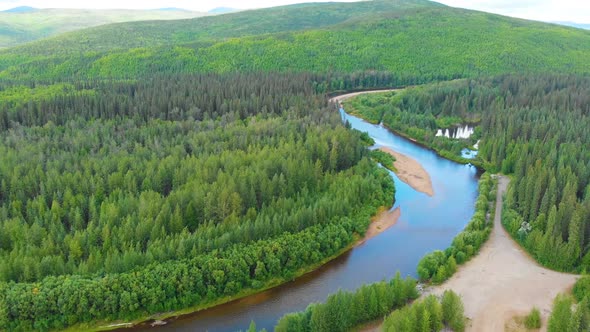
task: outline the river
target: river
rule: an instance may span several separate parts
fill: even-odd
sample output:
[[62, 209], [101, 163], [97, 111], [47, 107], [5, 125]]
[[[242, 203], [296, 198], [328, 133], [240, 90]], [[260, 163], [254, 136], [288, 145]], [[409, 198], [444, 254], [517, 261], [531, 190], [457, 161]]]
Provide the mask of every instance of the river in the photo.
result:
[[[449, 246], [454, 236], [463, 229], [472, 216], [477, 195], [478, 174], [474, 167], [455, 163], [437, 156], [434, 152], [390, 132], [384, 127], [370, 124], [341, 110], [342, 117], [351, 124], [352, 128], [368, 132], [378, 146], [385, 146], [415, 159], [430, 173], [435, 195], [430, 197], [413, 189], [391, 173], [396, 185], [396, 207], [401, 207], [401, 216], [397, 224], [381, 234], [344, 254], [321, 268], [296, 280], [273, 289], [204, 311], [171, 320], [166, 326], [158, 327], [158, 331], [211, 331], [232, 332], [247, 329], [250, 322], [254, 319], [258, 329], [266, 328], [270, 332], [280, 317], [287, 313], [305, 309], [311, 302], [321, 302], [339, 289], [353, 290], [364, 284], [392, 278], [398, 270], [405, 276], [416, 276], [417, 263], [423, 255], [436, 249], [443, 249]], [[138, 329], [149, 329], [144, 325]]]

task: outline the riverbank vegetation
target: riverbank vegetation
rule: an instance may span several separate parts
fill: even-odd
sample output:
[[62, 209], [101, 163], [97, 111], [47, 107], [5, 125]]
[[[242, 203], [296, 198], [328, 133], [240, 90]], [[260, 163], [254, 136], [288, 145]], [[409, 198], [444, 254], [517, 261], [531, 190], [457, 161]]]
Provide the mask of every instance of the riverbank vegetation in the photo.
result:
[[[380, 113], [383, 123], [406, 134], [410, 132], [424, 132], [423, 140], [428, 146], [450, 152], [456, 156], [458, 150], [465, 142], [434, 136], [439, 125], [438, 119], [458, 118], [465, 122], [475, 121], [480, 124], [472, 139], [480, 139], [479, 152], [475, 162], [492, 172], [500, 172], [511, 175], [513, 179], [506, 197], [503, 222], [507, 230], [541, 263], [551, 268], [563, 271], [581, 271], [590, 269], [590, 256], [588, 252], [590, 216], [590, 155], [584, 142], [590, 141], [590, 124], [588, 119], [590, 78], [582, 75], [575, 76], [537, 75], [520, 76], [516, 75], [437, 83], [422, 87], [410, 88], [396, 94], [388, 93], [384, 95], [389, 106]], [[384, 98], [371, 95], [365, 105], [370, 105], [371, 98]], [[373, 113], [360, 110], [369, 116]]]
[[421, 281], [439, 284], [450, 278], [457, 270], [458, 265], [463, 264], [478, 253], [480, 248], [487, 240], [493, 226], [494, 211], [496, 196], [496, 187], [494, 179], [487, 173], [482, 175], [479, 184], [479, 195], [475, 207], [475, 212], [471, 220], [463, 231], [454, 238], [451, 246], [443, 251], [438, 250], [424, 256], [420, 261], [417, 268], [417, 272]]
[[[403, 131], [405, 126], [424, 127], [431, 138], [440, 124], [435, 121], [446, 116], [459, 118], [461, 122], [477, 121], [479, 128], [474, 131], [480, 141], [478, 159], [482, 166], [489, 171], [510, 174], [512, 181], [504, 201], [503, 223], [507, 231], [535, 258], [544, 265], [560, 271], [587, 272], [590, 253], [588, 252], [590, 211], [590, 155], [584, 142], [590, 141], [588, 115], [590, 102], [588, 89], [590, 82], [588, 76], [544, 75], [505, 76], [438, 83], [383, 95], [389, 106], [377, 112], [370, 109], [371, 99], [381, 97], [370, 95], [368, 101], [361, 102], [360, 112], [386, 124], [386, 117], [397, 117], [397, 129]], [[587, 303], [590, 290], [582, 286], [587, 278], [582, 278], [575, 287], [576, 301], [565, 295], [557, 297], [548, 327], [550, 331], [582, 331], [588, 327]], [[424, 276], [434, 279], [438, 271], [425, 268], [430, 263], [444, 261], [445, 255], [441, 251], [420, 262]], [[400, 115], [408, 109], [413, 110], [409, 116]], [[431, 120], [419, 122], [420, 117]], [[364, 112], [362, 107], [370, 108]]]
[[402, 279], [399, 273], [389, 282], [384, 281], [363, 286], [353, 292], [340, 291], [328, 297], [325, 303], [312, 304], [304, 311], [283, 316], [275, 327], [274, 332], [300, 332], [304, 331], [315, 332], [345, 332], [358, 325], [383, 317], [394, 309], [403, 307], [410, 301], [417, 298], [419, 294], [416, 288], [416, 281], [410, 278]]
[[418, 110], [416, 105], [424, 105], [422, 98], [427, 98], [435, 85], [429, 85], [422, 87], [414, 87], [392, 92], [362, 95], [345, 101], [345, 108], [355, 115], [375, 124], [380, 123], [391, 130], [416, 142], [434, 150], [440, 155], [448, 159], [461, 163], [480, 164], [479, 160], [466, 159], [461, 156], [461, 150], [473, 148], [480, 137], [481, 132], [477, 131], [467, 139], [454, 139], [440, 136], [436, 136], [437, 130], [469, 124], [475, 125], [479, 121], [477, 117], [469, 116], [466, 112], [461, 113], [457, 111], [453, 105], [449, 105], [445, 108], [435, 109], [428, 108]]
[[395, 157], [390, 154], [380, 150], [376, 149], [377, 150], [372, 150], [370, 153], [371, 158], [382, 165], [384, 167], [391, 171], [396, 172], [394, 164], [395, 160], [396, 161]]
[[304, 75], [209, 75], [156, 77], [150, 82], [100, 83], [83, 87], [95, 93], [70, 93], [57, 97], [40, 96], [29, 103], [5, 103], [2, 109], [0, 192], [0, 328], [11, 330], [50, 330], [98, 320], [126, 320], [191, 307], [200, 307], [287, 280], [343, 251], [367, 230], [371, 216], [382, 206], [391, 206], [394, 189], [390, 175], [371, 161], [359, 132], [346, 130], [336, 112], [331, 112], [324, 96], [315, 93], [310, 78]]
[[465, 328], [465, 321], [463, 305], [459, 296], [451, 291], [446, 291], [440, 300], [433, 295], [430, 295], [398, 310], [393, 311], [389, 316], [385, 318], [382, 328], [383, 332], [406, 332], [423, 331], [436, 332], [444, 330], [446, 331], [463, 332]]
[[[188, 308], [204, 308], [223, 299], [244, 295], [290, 279], [346, 250], [367, 228], [371, 216], [382, 206], [391, 206], [394, 189], [389, 173], [375, 165], [360, 133], [347, 130], [324, 97], [334, 91], [406, 86], [442, 80], [510, 73], [589, 73], [590, 35], [586, 31], [447, 7], [422, 0], [360, 2], [346, 5], [316, 4], [247, 12], [186, 22], [148, 22], [100, 27], [0, 51], [0, 330], [55, 330], [81, 323], [132, 319]], [[550, 267], [575, 271], [589, 269], [590, 156], [586, 142], [590, 141], [588, 76], [516, 76], [451, 81], [410, 89], [374, 103], [382, 123], [456, 160], [459, 150], [481, 138], [479, 162], [488, 169], [513, 174], [515, 180], [506, 200], [506, 226], [536, 258]], [[483, 241], [485, 214], [446, 256], [424, 275], [443, 279]], [[436, 128], [458, 124], [480, 124], [480, 129], [467, 142], [435, 137]], [[367, 305], [374, 307], [372, 294]]]
[[574, 299], [570, 296], [561, 294], [555, 299], [551, 315], [549, 318], [547, 328], [548, 332], [568, 331], [577, 332], [587, 331], [590, 327], [590, 317], [589, 300], [586, 298], [574, 306]]

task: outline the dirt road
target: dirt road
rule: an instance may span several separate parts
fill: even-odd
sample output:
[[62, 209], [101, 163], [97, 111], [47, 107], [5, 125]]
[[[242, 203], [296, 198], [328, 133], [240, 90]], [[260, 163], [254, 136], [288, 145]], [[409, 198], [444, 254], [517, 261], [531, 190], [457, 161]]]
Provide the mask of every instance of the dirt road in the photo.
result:
[[535, 306], [540, 309], [543, 317], [543, 332], [546, 328], [546, 321], [552, 305], [552, 301], [558, 293], [565, 292], [575, 283], [577, 276], [553, 271], [539, 266], [507, 233], [501, 224], [502, 204], [502, 196], [505, 192], [509, 181], [507, 177], [501, 177], [499, 181], [494, 226], [491, 236], [478, 255], [459, 269], [455, 275], [443, 285], [434, 288], [430, 291], [435, 294], [442, 294], [444, 290], [451, 289], [459, 294], [463, 299], [466, 316], [472, 321], [467, 331], [487, 332], [496, 331], [504, 331], [506, 323], [516, 315], [526, 315]]

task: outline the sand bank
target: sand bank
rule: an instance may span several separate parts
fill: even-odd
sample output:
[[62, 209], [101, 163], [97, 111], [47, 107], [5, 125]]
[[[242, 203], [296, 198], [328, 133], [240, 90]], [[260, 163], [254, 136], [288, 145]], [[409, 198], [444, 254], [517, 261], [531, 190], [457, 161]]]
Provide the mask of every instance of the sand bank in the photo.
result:
[[396, 224], [398, 220], [401, 215], [401, 209], [398, 207], [392, 211], [390, 210], [385, 210], [380, 212], [373, 218], [371, 223], [363, 239], [358, 242], [355, 246], [358, 246], [364, 243], [368, 240], [380, 234]]
[[385, 147], [383, 147], [379, 150], [390, 154], [396, 158], [394, 166], [397, 170], [396, 174], [398, 178], [409, 185], [417, 191], [424, 193], [430, 196], [435, 195], [430, 177], [427, 171], [415, 160], [407, 156]]

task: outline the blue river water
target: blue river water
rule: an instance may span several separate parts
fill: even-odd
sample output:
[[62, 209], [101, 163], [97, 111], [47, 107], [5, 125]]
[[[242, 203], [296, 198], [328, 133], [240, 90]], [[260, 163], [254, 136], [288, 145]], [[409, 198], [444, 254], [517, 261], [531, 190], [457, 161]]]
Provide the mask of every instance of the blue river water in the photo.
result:
[[[473, 214], [479, 176], [475, 167], [456, 163], [439, 157], [432, 151], [390, 132], [382, 126], [370, 124], [341, 110], [342, 118], [348, 121], [354, 129], [369, 133], [378, 146], [384, 146], [417, 160], [430, 175], [434, 191], [433, 198], [416, 191], [391, 173], [396, 185], [396, 207], [401, 207], [401, 217], [396, 225], [339, 257], [316, 271], [276, 288], [239, 300], [170, 321], [166, 326], [158, 327], [158, 331], [214, 331], [229, 332], [246, 330], [253, 319], [259, 329], [265, 328], [270, 332], [280, 317], [287, 313], [305, 309], [311, 302], [321, 302], [339, 289], [353, 290], [364, 284], [392, 278], [398, 270], [404, 276], [416, 276], [416, 266], [423, 255], [436, 249], [443, 249], [449, 246], [454, 236], [464, 228]], [[145, 325], [138, 328], [143, 330], [150, 327]]]

